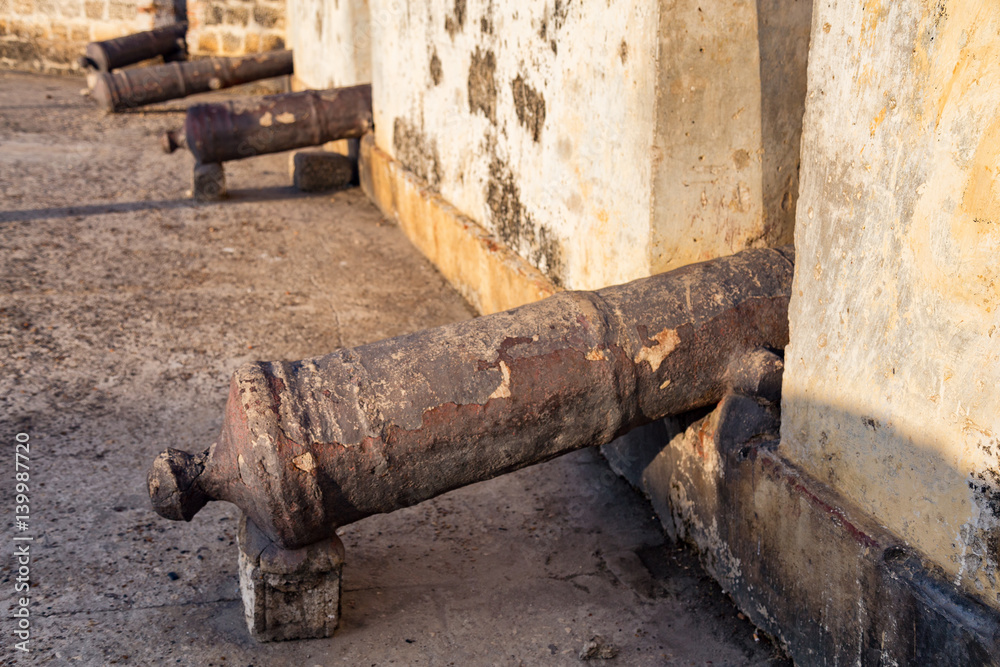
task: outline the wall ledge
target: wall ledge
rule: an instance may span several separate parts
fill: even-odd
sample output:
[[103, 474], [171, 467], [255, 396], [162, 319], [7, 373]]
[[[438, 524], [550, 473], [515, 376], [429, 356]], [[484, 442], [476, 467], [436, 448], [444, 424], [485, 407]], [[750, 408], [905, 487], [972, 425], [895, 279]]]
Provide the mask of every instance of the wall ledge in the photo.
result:
[[499, 240], [462, 213], [390, 155], [376, 146], [373, 135], [369, 133], [361, 141], [359, 164], [361, 187], [388, 219], [396, 221], [411, 241], [436, 267], [456, 290], [481, 314], [490, 314], [540, 300], [560, 291], [547, 277], [513, 252]]
[[797, 665], [1000, 665], [1000, 612], [956, 586], [941, 569], [840, 494], [780, 456], [776, 405], [766, 406], [760, 399], [730, 393], [713, 412], [689, 425], [678, 420], [653, 423], [602, 448], [612, 467], [648, 496], [670, 536], [694, 544], [705, 567], [755, 625], [778, 640]]

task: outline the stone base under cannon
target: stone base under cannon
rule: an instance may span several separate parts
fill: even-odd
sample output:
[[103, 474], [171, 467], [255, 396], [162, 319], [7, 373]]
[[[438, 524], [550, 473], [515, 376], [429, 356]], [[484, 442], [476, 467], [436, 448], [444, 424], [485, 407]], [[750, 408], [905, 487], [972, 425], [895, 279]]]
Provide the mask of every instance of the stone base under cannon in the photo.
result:
[[[290, 173], [295, 189], [304, 192], [325, 192], [350, 187], [357, 177], [357, 162], [342, 154], [329, 151], [312, 149], [296, 152], [290, 156]], [[228, 197], [224, 163], [214, 163], [204, 164], [196, 163], [193, 169], [191, 195], [195, 200], [205, 202], [221, 201]]]
[[219, 201], [228, 197], [223, 163], [214, 163], [204, 164], [196, 163], [193, 170], [192, 195], [197, 201]]
[[331, 637], [340, 620], [341, 578], [344, 562], [344, 546], [337, 536], [294, 550], [283, 549], [268, 539], [245, 515], [241, 518], [238, 536], [240, 589], [248, 628], [253, 637], [262, 642]]
[[356, 180], [357, 162], [349, 157], [336, 152], [316, 149], [297, 151], [290, 157], [290, 173], [295, 188], [303, 192], [321, 192], [346, 188]]

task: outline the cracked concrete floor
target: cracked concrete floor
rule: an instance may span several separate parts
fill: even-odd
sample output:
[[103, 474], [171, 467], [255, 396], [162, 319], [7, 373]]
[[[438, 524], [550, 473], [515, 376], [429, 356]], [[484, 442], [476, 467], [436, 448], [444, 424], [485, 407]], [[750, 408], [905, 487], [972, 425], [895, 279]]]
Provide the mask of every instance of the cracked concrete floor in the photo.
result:
[[[619, 649], [614, 665], [759, 665], [785, 663], [705, 576], [688, 550], [667, 544], [647, 503], [610, 472], [596, 452], [586, 451], [459, 491], [394, 514], [374, 517], [342, 529], [347, 555], [342, 625], [333, 639], [258, 645], [245, 632], [236, 581], [236, 508], [214, 502], [190, 524], [168, 522], [151, 513], [144, 475], [155, 454], [169, 446], [195, 451], [210, 443], [219, 429], [229, 373], [246, 360], [311, 356], [472, 316], [470, 309], [392, 225], [385, 222], [359, 190], [307, 197], [290, 190], [284, 154], [226, 165], [233, 200], [197, 206], [186, 198], [192, 161], [188, 154], [161, 154], [155, 135], [182, 122], [181, 104], [107, 117], [79, 95], [82, 80], [0, 72], [0, 436], [5, 446], [0, 486], [4, 533], [0, 555], [0, 664], [95, 665], [577, 665], [580, 648], [596, 634]], [[15, 652], [9, 610], [14, 609], [13, 506], [14, 433], [30, 433], [31, 654]]]

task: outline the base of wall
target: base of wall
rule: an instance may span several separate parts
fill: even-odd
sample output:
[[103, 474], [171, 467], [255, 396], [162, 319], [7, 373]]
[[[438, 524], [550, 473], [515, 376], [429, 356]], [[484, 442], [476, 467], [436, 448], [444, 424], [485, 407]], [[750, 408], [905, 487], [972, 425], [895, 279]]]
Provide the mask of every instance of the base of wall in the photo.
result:
[[455, 289], [482, 315], [498, 312], [536, 301], [556, 293], [559, 289], [540, 272], [508, 249], [497, 239], [450, 204], [388, 154], [375, 145], [373, 136], [368, 134], [361, 141], [359, 166], [361, 186], [386, 217], [396, 221], [410, 239], [438, 269]]
[[657, 423], [633, 432], [602, 449], [613, 468], [641, 489], [650, 499], [669, 535], [694, 544], [704, 565], [752, 622], [779, 641], [797, 665], [1000, 665], [1000, 614], [949, 582], [941, 571], [832, 489], [793, 466], [778, 454], [778, 408], [758, 399], [731, 393], [708, 415], [686, 427], [677, 420]]

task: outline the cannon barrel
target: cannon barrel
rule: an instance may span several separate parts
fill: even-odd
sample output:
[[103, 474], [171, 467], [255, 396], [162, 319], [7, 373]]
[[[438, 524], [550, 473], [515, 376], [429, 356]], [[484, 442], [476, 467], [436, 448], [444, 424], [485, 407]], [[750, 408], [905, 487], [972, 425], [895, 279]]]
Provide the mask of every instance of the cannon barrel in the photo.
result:
[[175, 131], [166, 131], [160, 139], [165, 152], [172, 152], [178, 148], [188, 148], [200, 164], [217, 163], [326, 143], [335, 140], [359, 137], [373, 127], [372, 114], [371, 85], [365, 85], [317, 91], [313, 90], [221, 103], [195, 105], [188, 109], [182, 137]]
[[269, 538], [284, 548], [300, 548], [333, 535], [336, 528], [371, 515], [404, 508], [458, 487], [506, 473], [582, 447], [604, 444], [636, 426], [718, 402], [732, 379], [733, 364], [758, 347], [781, 350], [787, 343], [793, 256], [790, 248], [752, 250], [594, 292], [565, 292], [516, 309], [300, 361], [250, 363], [233, 375], [221, 435], [205, 452], [194, 455], [170, 448], [155, 459], [147, 478], [154, 510], [169, 519], [188, 520], [211, 499], [235, 503]]
[[182, 58], [187, 54], [185, 41], [187, 24], [182, 22], [105, 41], [88, 43], [85, 48], [85, 54], [80, 62], [101, 72], [106, 72], [158, 56], [162, 56], [166, 59], [175, 59]]
[[293, 70], [292, 52], [287, 49], [249, 56], [234, 58], [218, 57], [194, 61], [176, 62], [155, 66], [102, 73], [98, 78], [93, 91], [94, 98], [109, 112], [118, 112], [123, 110], [185, 97], [191, 95], [230, 87], [259, 80], [291, 74]]

